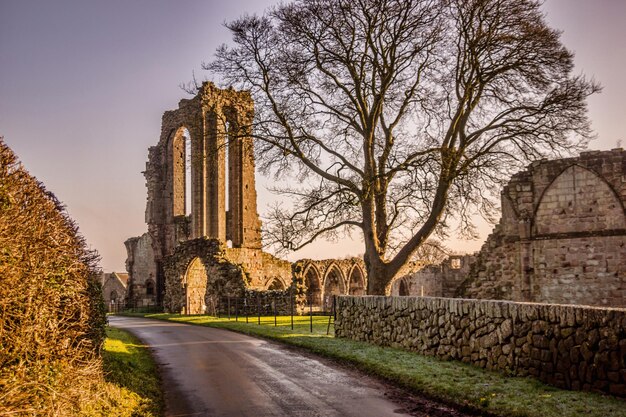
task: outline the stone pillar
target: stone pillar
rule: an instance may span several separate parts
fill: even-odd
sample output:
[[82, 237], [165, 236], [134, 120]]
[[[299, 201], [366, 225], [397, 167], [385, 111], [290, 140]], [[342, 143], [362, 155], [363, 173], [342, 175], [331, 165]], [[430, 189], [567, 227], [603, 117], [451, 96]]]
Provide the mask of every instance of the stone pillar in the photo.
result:
[[191, 154], [189, 159], [191, 175], [191, 201], [192, 230], [191, 237], [196, 238], [206, 235], [206, 231], [207, 203], [205, 197], [204, 191], [206, 187], [206, 173], [205, 162], [206, 158], [205, 143], [205, 137], [202, 126], [202, 120], [195, 120], [194, 126], [189, 128], [189, 132], [191, 139]]
[[224, 124], [222, 120], [222, 116], [214, 111], [207, 111], [205, 118], [205, 151], [206, 157], [204, 165], [206, 174], [206, 185], [204, 190], [198, 190], [204, 193], [207, 206], [207, 211], [205, 221], [205, 236], [218, 239], [222, 241], [226, 240], [225, 184], [225, 139]]
[[229, 127], [228, 138], [229, 168], [229, 198], [228, 229], [227, 236], [232, 242], [232, 246], [236, 248], [261, 248], [260, 223], [257, 212], [256, 199], [254, 153], [253, 142], [250, 129], [253, 115], [251, 108], [244, 107], [230, 108], [228, 112], [228, 123]]

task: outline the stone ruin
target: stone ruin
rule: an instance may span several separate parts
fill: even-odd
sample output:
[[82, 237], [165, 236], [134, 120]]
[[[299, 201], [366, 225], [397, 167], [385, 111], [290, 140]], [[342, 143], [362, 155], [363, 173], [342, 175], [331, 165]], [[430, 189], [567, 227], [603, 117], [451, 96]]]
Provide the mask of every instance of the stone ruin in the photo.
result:
[[250, 127], [255, 112], [250, 93], [218, 88], [207, 81], [194, 98], [181, 100], [178, 109], [164, 112], [161, 136], [157, 145], [150, 148], [145, 174], [148, 193], [146, 212], [147, 233], [126, 240], [127, 257], [126, 268], [130, 276], [126, 300], [134, 305], [163, 304], [168, 311], [196, 314], [210, 311], [222, 296], [237, 296], [256, 291], [292, 291], [301, 304], [312, 302], [314, 310], [329, 309], [331, 294], [365, 294], [367, 286], [363, 260], [356, 258], [340, 260], [300, 260], [293, 264], [261, 250], [260, 220], [257, 211], [254, 151]]
[[440, 265], [430, 266], [395, 283], [393, 291], [397, 294], [437, 296], [587, 305], [614, 307], [626, 307], [626, 219], [625, 215], [626, 189], [626, 150], [617, 149], [610, 151], [583, 152], [579, 157], [533, 163], [526, 170], [515, 175], [501, 193], [502, 218], [477, 254], [451, 257]]
[[[261, 250], [260, 220], [257, 212], [254, 152], [250, 128], [254, 113], [253, 101], [249, 93], [217, 88], [214, 84], [205, 82], [194, 98], [180, 100], [178, 109], [165, 112], [163, 116], [161, 136], [157, 145], [150, 148], [145, 172], [148, 194], [146, 212], [147, 234], [125, 241], [128, 254], [127, 267], [130, 277], [129, 299], [134, 300], [145, 296], [150, 282], [154, 281], [156, 301], [171, 311], [178, 311], [185, 306], [188, 313], [204, 312], [210, 297], [239, 294], [243, 288], [288, 288], [291, 284], [291, 264]], [[190, 171], [190, 196], [188, 196], [187, 171], [188, 167]]]
[[[145, 172], [148, 194], [146, 211], [147, 233], [127, 240], [128, 300], [136, 304], [163, 304], [170, 311], [204, 312], [221, 295], [240, 295], [247, 290], [291, 290], [302, 300], [311, 300], [316, 309], [328, 308], [331, 294], [363, 295], [368, 287], [363, 259], [327, 260], [301, 260], [291, 264], [261, 250], [261, 223], [257, 212], [254, 151], [250, 128], [255, 111], [250, 93], [218, 88], [206, 81], [194, 98], [181, 100], [178, 109], [163, 114], [161, 138], [156, 146], [150, 148]], [[578, 158], [534, 162], [524, 171], [514, 175], [501, 194], [502, 218], [479, 252], [473, 255], [451, 257], [439, 265], [407, 265], [406, 272], [392, 285], [392, 295], [480, 298], [621, 307], [626, 306], [626, 219], [624, 209], [626, 194], [626, 151], [583, 152]]]

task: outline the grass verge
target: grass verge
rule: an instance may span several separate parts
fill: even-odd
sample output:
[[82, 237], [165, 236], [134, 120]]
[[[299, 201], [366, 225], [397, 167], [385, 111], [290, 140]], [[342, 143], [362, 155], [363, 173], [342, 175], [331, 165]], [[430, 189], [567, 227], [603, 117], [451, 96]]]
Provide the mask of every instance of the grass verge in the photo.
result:
[[318, 354], [350, 363], [371, 374], [376, 375], [414, 391], [445, 402], [481, 412], [502, 416], [547, 417], [572, 417], [576, 416], [597, 417], [626, 416], [626, 401], [612, 397], [593, 393], [557, 389], [530, 378], [509, 377], [498, 373], [484, 370], [458, 362], [441, 360], [398, 349], [380, 347], [366, 343], [345, 339], [337, 339], [332, 336], [327, 336], [328, 317], [314, 317], [313, 333], [309, 332], [309, 317], [297, 317], [292, 331], [289, 317], [279, 317], [275, 328], [273, 317], [262, 317], [260, 326], [255, 318], [250, 317], [248, 325], [240, 316], [239, 321], [207, 316], [183, 316], [175, 314], [141, 314], [144, 317], [228, 329], [270, 339], [309, 350]]
[[99, 409], [85, 410], [84, 414], [90, 416], [106, 416], [159, 417], [163, 415], [164, 402], [156, 366], [147, 347], [131, 334], [118, 328], [107, 327], [106, 331], [107, 335], [103, 351], [103, 362], [106, 384], [104, 388], [107, 401], [102, 401]]

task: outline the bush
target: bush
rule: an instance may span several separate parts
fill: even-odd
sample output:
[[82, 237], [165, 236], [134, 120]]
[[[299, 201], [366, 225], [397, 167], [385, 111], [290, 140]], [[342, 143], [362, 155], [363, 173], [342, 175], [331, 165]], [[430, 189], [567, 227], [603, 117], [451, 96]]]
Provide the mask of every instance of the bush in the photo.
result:
[[100, 352], [104, 340], [106, 319], [101, 290], [95, 279], [98, 256], [96, 252], [88, 249], [85, 241], [59, 201], [22, 167], [15, 155], [0, 136], [0, 415], [76, 415], [85, 403], [93, 400], [103, 379]]

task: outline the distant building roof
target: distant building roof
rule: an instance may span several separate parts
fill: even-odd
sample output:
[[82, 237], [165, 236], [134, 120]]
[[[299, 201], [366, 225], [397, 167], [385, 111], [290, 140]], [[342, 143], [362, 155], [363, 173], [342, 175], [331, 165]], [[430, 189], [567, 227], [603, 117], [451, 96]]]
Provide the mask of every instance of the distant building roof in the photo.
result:
[[115, 276], [124, 284], [122, 285], [127, 286], [128, 278], [129, 278], [129, 274], [127, 273], [114, 272], [110, 274], [113, 276]]

